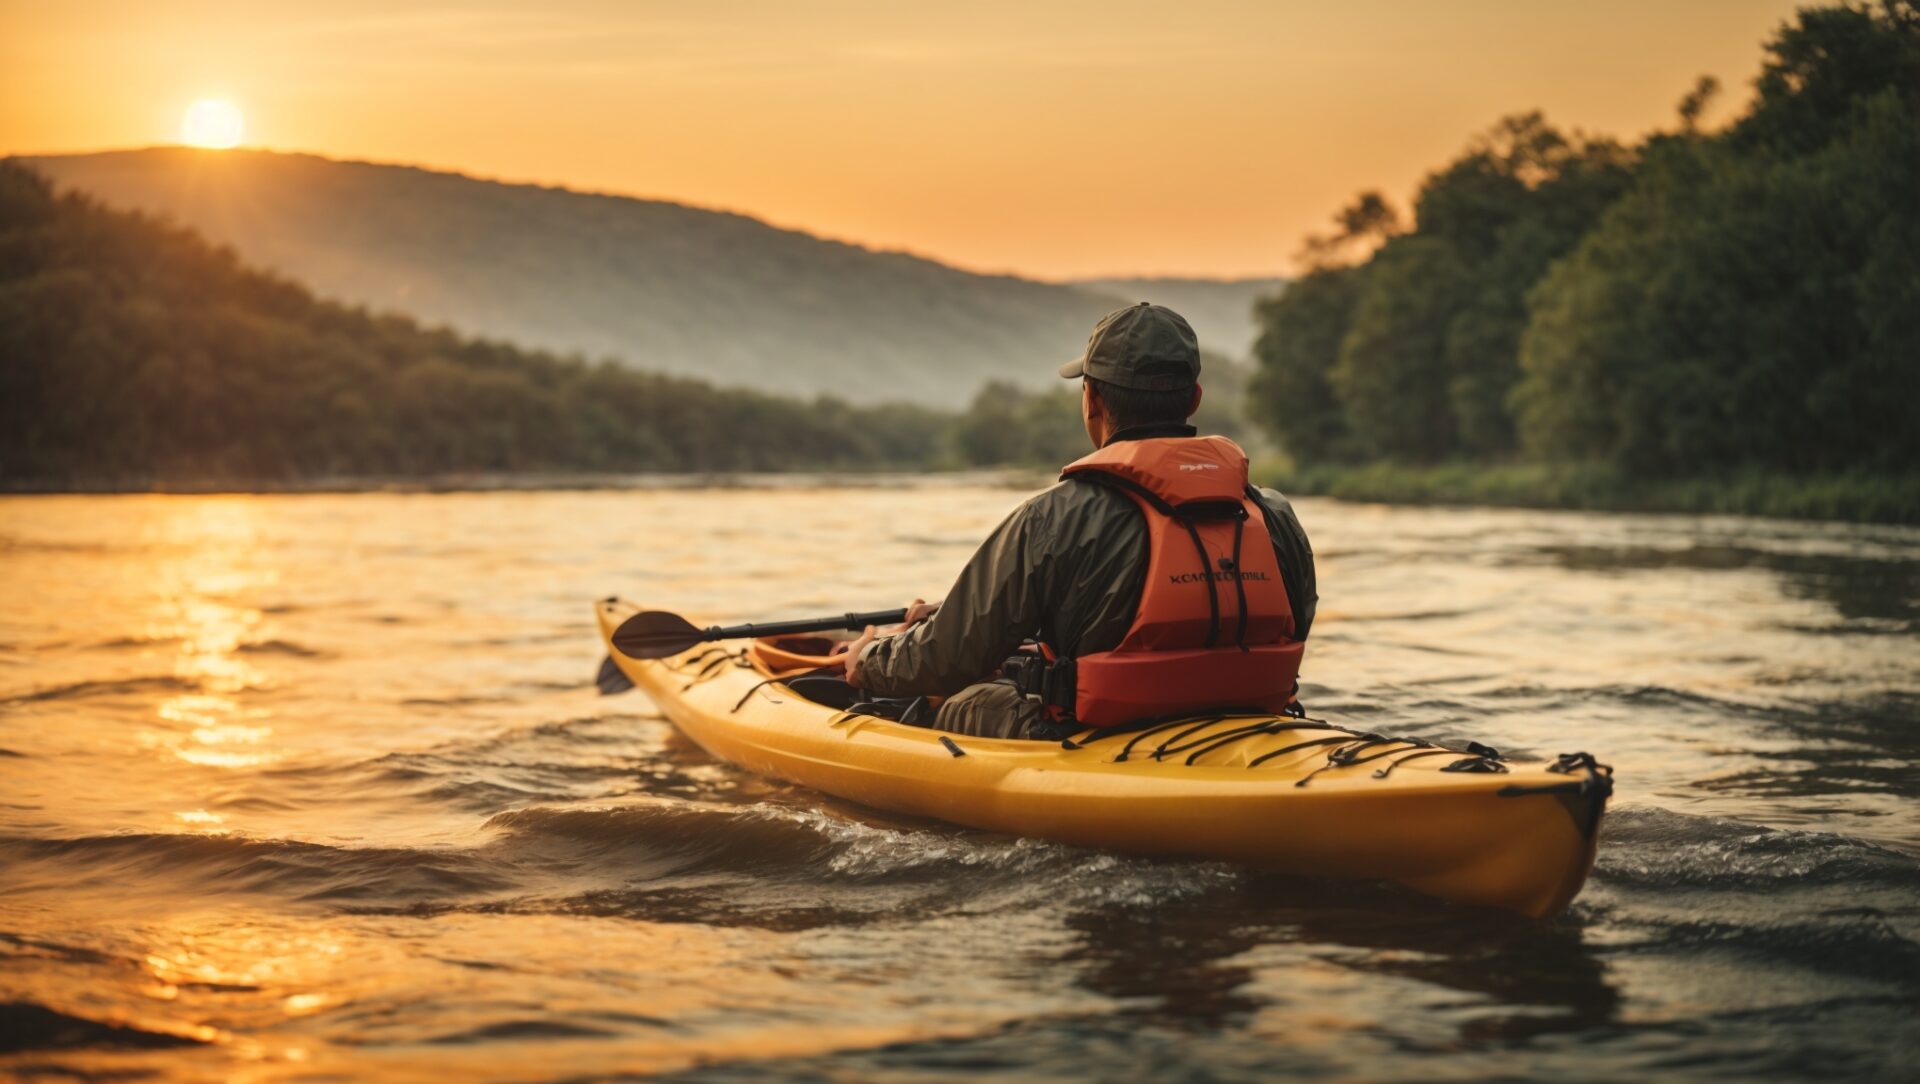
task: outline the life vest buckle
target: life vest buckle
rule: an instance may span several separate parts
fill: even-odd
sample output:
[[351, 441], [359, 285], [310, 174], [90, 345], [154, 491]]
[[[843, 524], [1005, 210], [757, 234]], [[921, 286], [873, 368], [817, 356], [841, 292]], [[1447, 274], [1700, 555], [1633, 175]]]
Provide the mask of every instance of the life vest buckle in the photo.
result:
[[1049, 660], [1037, 655], [1019, 655], [1007, 659], [1002, 668], [1003, 677], [1010, 680], [1023, 699], [1036, 703], [1052, 718], [1071, 718], [1076, 694], [1074, 659], [1068, 658]]

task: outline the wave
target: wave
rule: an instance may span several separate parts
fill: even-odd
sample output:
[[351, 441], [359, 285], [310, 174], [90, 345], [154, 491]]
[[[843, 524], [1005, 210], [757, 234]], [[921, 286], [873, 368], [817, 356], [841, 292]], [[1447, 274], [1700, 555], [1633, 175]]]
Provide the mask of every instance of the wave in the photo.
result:
[[235, 649], [236, 653], [281, 655], [301, 658], [329, 658], [331, 653], [293, 642], [279, 639], [240, 643]]
[[0, 697], [0, 705], [16, 704], [151, 692], [198, 692], [204, 690], [201, 681], [170, 675], [153, 675], [119, 679], [83, 681], [48, 687]]
[[196, 894], [274, 894], [304, 902], [418, 898], [449, 894], [481, 894], [509, 890], [516, 883], [491, 863], [467, 851], [406, 848], [348, 848], [291, 840], [261, 839], [237, 835], [132, 833], [59, 839], [0, 838], [0, 857], [9, 870], [9, 891], [21, 895], [39, 892], [66, 894], [83, 887], [138, 894], [162, 886], [190, 886]]
[[[141, 649], [179, 643], [182, 638], [176, 635], [123, 635], [99, 640], [87, 646], [97, 649], [110, 650]], [[57, 645], [46, 645], [50, 647]]]
[[766, 802], [736, 805], [652, 796], [615, 807], [537, 806], [495, 814], [481, 825], [486, 835], [467, 847], [355, 847], [231, 834], [136, 833], [51, 839], [0, 837], [0, 858], [14, 893], [170, 892], [203, 895], [263, 894], [359, 911], [473, 909], [644, 913], [671, 920], [781, 922], [802, 888], [813, 897], [821, 920], [893, 906], [888, 887], [931, 902], [972, 907], [1029, 906], [1046, 899], [1092, 905], [1154, 905], [1230, 883], [1239, 875], [1231, 867], [1132, 859], [1027, 839], [1000, 837], [951, 828], [875, 824], [825, 811]]
[[1920, 995], [1920, 944], [1904, 936], [1877, 912], [1848, 913], [1830, 911], [1801, 921], [1686, 921], [1662, 925], [1658, 947], [1664, 955], [1706, 951], [1749, 955], [1777, 966], [1784, 962], [1810, 971], [1839, 974], [1875, 981]]
[[1611, 811], [1604, 822], [1595, 879], [1602, 882], [1666, 890], [1682, 887], [1770, 891], [1792, 886], [1843, 885], [1860, 890], [1881, 887], [1920, 894], [1920, 859], [1867, 841], [1825, 832], [1772, 828], [1728, 820], [1683, 814], [1652, 807], [1632, 807]]
[[17, 1001], [0, 1003], [0, 1054], [40, 1050], [97, 1049], [161, 1049], [203, 1045], [205, 1040], [157, 1030], [148, 1030], [128, 1024], [103, 1022], [54, 1010], [37, 1002]]
[[[386, 753], [355, 761], [290, 765], [264, 771], [266, 776], [330, 794], [335, 798], [383, 800], [406, 796], [481, 814], [542, 802], [606, 799], [644, 786], [664, 793], [694, 796], [717, 789], [712, 780], [697, 781], [677, 768], [667, 729], [655, 716], [624, 713], [559, 720], [435, 744], [425, 749]], [[704, 759], [685, 758], [689, 763], [710, 764]]]
[[1032, 839], [999, 836], [941, 825], [890, 826], [822, 810], [767, 802], [741, 806], [651, 799], [645, 803], [612, 808], [533, 808], [496, 815], [487, 825], [529, 841], [563, 839], [600, 858], [638, 849], [656, 869], [670, 869], [674, 877], [717, 872], [753, 879], [771, 896], [802, 884], [817, 897], [824, 890], [844, 887], [858, 910], [870, 912], [884, 896], [866, 891], [889, 887], [967, 900], [971, 907], [1027, 906], [1039, 900], [1086, 905], [1160, 905], [1237, 882], [1245, 871], [1225, 864], [1133, 858]]

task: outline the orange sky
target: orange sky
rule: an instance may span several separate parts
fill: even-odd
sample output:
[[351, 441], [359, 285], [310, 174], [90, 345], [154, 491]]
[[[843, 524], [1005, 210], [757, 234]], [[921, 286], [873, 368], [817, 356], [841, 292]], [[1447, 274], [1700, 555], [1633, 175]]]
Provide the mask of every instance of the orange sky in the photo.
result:
[[1746, 98], [1762, 40], [1796, 5], [1772, 0], [1418, 0], [942, 3], [899, 2], [464, 2], [215, 0], [0, 0], [0, 153], [75, 151], [172, 142], [192, 100], [225, 96], [245, 111], [249, 145], [429, 166], [728, 208], [825, 235], [926, 254], [971, 268], [1056, 277], [1117, 273], [1260, 274], [1286, 270], [1299, 241], [1359, 188], [1377, 186], [1402, 201], [1421, 177], [1502, 114], [1539, 106], [1557, 123], [1630, 137], [1670, 121], [1674, 104], [1702, 72], [1728, 86], [1718, 117]]

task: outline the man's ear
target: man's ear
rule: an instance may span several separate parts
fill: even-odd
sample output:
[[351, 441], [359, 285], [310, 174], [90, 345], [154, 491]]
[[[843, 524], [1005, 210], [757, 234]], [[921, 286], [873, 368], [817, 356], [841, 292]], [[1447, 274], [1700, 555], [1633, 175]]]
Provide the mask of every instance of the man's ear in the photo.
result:
[[1083, 424], [1088, 437], [1095, 448], [1102, 446], [1106, 433], [1105, 404], [1094, 390], [1091, 381], [1082, 379], [1082, 406]]
[[1202, 389], [1200, 385], [1196, 383], [1193, 388], [1191, 398], [1186, 411], [1186, 415], [1189, 419], [1194, 416], [1198, 409], [1202, 400]]

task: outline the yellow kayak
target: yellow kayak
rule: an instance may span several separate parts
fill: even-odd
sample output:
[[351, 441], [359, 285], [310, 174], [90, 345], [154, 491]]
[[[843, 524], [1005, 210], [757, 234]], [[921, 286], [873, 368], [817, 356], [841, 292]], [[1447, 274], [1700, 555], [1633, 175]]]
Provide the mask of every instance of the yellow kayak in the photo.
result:
[[611, 649], [612, 631], [641, 607], [612, 598], [595, 607], [603, 637], [616, 664], [684, 734], [718, 759], [871, 807], [994, 831], [1133, 853], [1225, 860], [1299, 875], [1393, 881], [1446, 900], [1546, 917], [1563, 910], [1583, 885], [1594, 860], [1596, 835], [1611, 788], [1610, 769], [1576, 753], [1549, 764], [1510, 764], [1483, 746], [1460, 750], [1351, 731], [1322, 721], [1270, 715], [1215, 716], [1118, 731], [1086, 730], [1062, 742], [972, 738], [834, 709], [799, 697], [780, 680], [782, 655], [770, 645], [704, 646], [664, 660], [635, 660]]

